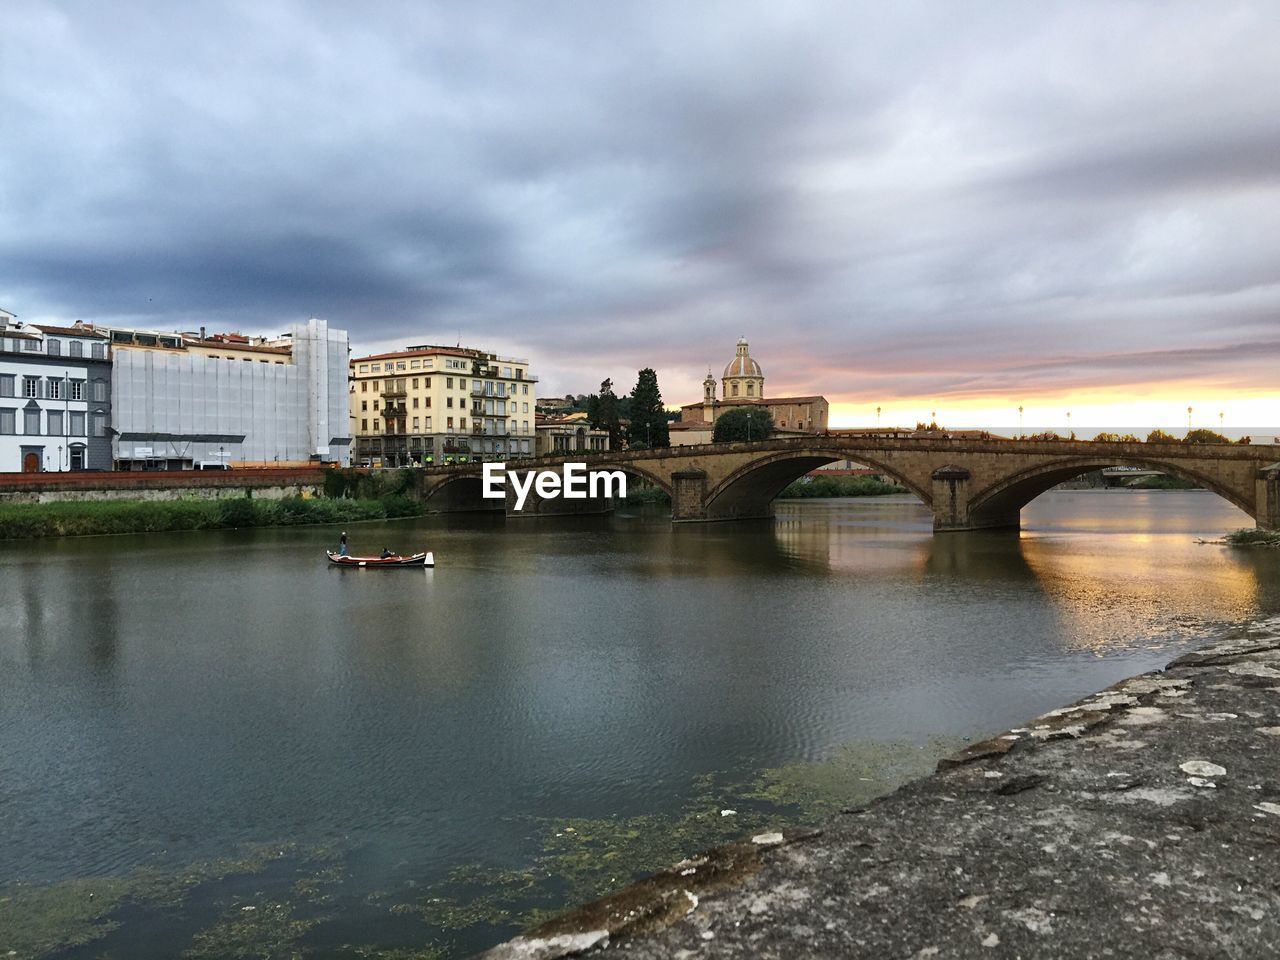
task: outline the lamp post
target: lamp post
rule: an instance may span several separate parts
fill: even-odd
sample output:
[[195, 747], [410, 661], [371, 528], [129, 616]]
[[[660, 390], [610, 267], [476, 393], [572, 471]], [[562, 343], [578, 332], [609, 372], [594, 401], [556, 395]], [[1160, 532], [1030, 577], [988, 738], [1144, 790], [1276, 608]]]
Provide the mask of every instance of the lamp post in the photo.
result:
[[1073, 437], [1071, 429], [1071, 418], [1072, 416], [1070, 411], [1067, 411], [1066, 416], [1069, 437]]
[[1187, 408], [1187, 427], [1189, 433], [1191, 429], [1192, 421], [1193, 407], [1189, 405]]
[[1019, 418], [1019, 435], [1021, 438], [1024, 434], [1023, 427], [1023, 417], [1024, 407], [1020, 404], [1017, 409]]
[[881, 419], [881, 407], [877, 405], [876, 410], [876, 424], [877, 430], [880, 426]]

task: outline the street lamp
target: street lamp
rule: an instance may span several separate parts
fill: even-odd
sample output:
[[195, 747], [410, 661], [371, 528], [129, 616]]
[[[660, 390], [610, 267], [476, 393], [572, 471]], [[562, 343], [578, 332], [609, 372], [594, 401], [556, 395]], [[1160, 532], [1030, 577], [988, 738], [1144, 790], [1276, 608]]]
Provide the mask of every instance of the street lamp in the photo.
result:
[[1023, 423], [1023, 416], [1024, 408], [1021, 404], [1017, 407], [1019, 418], [1019, 436], [1024, 436]]
[[1189, 432], [1191, 430], [1193, 409], [1192, 406], [1187, 406], [1187, 426]]
[[1066, 417], [1068, 432], [1069, 436], [1073, 436], [1071, 429], [1071, 412], [1067, 410]]
[[876, 423], [877, 429], [880, 427], [881, 407], [877, 405], [876, 410]]

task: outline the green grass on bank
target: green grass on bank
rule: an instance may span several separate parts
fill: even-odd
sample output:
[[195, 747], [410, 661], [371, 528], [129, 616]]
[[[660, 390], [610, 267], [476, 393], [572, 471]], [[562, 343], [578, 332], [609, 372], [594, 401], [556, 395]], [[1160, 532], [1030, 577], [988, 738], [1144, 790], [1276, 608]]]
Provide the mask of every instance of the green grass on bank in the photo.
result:
[[905, 488], [872, 475], [857, 475], [853, 476], [809, 477], [794, 482], [785, 488], [778, 496], [782, 498], [822, 498], [876, 496], [905, 493], [909, 492]]
[[60, 502], [41, 504], [0, 504], [0, 539], [22, 539], [47, 537], [334, 523], [416, 516], [422, 513], [422, 504], [396, 493], [365, 499], [292, 498], [273, 500], [240, 497], [218, 500]]

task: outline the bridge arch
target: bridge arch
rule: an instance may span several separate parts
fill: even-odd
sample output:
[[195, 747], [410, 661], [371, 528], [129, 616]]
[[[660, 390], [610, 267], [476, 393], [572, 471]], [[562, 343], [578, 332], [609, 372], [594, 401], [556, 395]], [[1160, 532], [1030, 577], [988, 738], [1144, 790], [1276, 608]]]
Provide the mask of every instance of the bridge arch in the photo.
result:
[[505, 509], [504, 501], [484, 498], [482, 492], [482, 476], [479, 470], [453, 471], [438, 482], [425, 486], [422, 491], [421, 498], [423, 502], [446, 511], [499, 511]]
[[1185, 479], [1213, 492], [1234, 505], [1256, 520], [1256, 504], [1252, 499], [1209, 475], [1179, 462], [1171, 462], [1153, 458], [1127, 456], [1103, 458], [1091, 457], [1072, 457], [1049, 461], [1007, 476], [974, 493], [969, 499], [969, 522], [976, 527], [1017, 526], [1021, 509], [1037, 497], [1061, 483], [1089, 472], [1115, 466], [1135, 466], [1158, 471]]
[[766, 454], [734, 470], [712, 488], [706, 495], [706, 514], [708, 519], [728, 519], [770, 516], [772, 511], [772, 502], [786, 487], [814, 469], [837, 460], [851, 460], [869, 467], [899, 483], [921, 499], [926, 506], [932, 506], [932, 492], [925, 483], [896, 467], [886, 460], [857, 451], [834, 447], [829, 449], [817, 448], [780, 451]]

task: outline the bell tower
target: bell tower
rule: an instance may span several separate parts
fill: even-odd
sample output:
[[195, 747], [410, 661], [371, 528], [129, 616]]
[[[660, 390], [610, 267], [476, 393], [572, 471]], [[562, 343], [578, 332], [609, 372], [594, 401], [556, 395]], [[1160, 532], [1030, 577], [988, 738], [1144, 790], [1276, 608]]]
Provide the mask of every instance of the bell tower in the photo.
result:
[[703, 382], [704, 392], [704, 414], [703, 419], [708, 422], [714, 422], [715, 418], [716, 392], [716, 381], [710, 369], [708, 369], [707, 375]]

